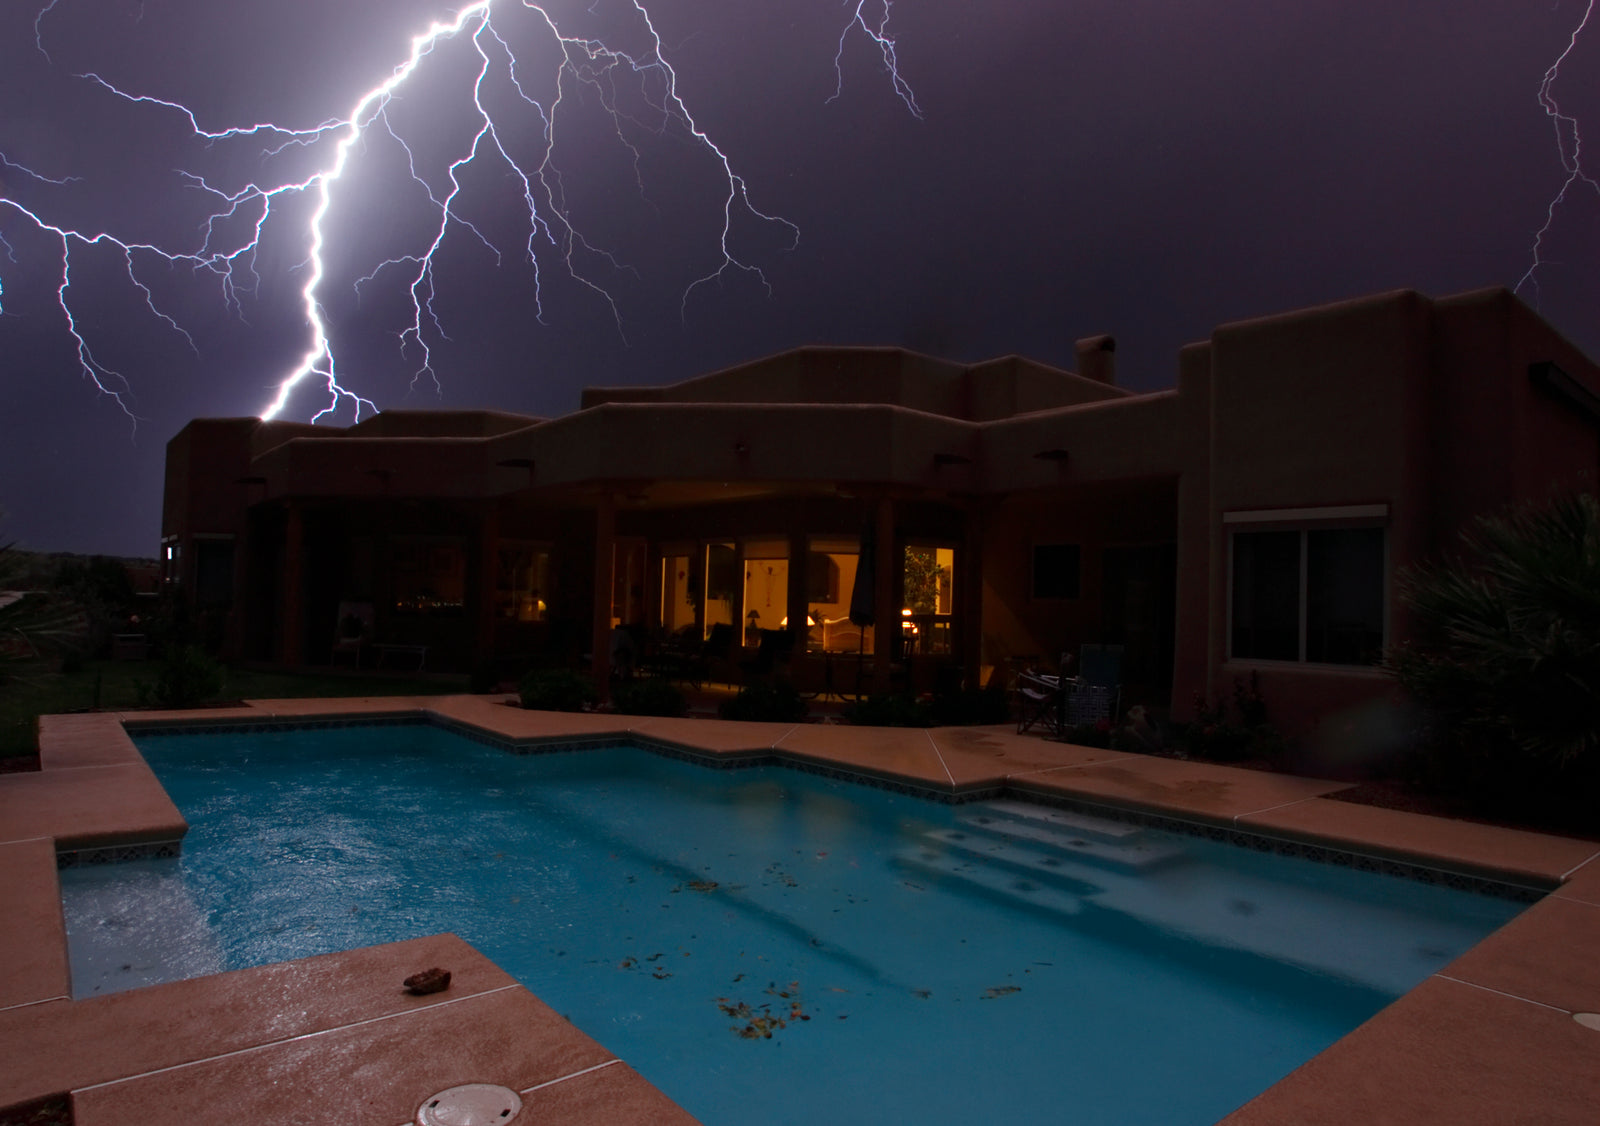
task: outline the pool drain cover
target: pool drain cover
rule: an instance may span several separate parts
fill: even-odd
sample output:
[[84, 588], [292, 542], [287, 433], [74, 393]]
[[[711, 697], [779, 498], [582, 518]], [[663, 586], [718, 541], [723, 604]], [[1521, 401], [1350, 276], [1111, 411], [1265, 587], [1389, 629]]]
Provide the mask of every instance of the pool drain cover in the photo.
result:
[[487, 1084], [468, 1084], [447, 1089], [427, 1099], [418, 1110], [415, 1120], [416, 1126], [488, 1126], [512, 1121], [520, 1111], [522, 1103], [516, 1092], [502, 1086]]

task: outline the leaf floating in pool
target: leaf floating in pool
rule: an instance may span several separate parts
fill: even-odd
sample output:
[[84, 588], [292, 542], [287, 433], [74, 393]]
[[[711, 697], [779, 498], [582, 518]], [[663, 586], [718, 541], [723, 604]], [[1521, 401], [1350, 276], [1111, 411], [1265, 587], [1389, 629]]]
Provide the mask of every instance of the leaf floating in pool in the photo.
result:
[[645, 960], [652, 963], [657, 961], [664, 955], [660, 952], [659, 952], [647, 957]]
[[717, 998], [718, 1009], [729, 1017], [746, 1022], [742, 1027], [734, 1026], [731, 1030], [743, 1039], [771, 1039], [773, 1031], [785, 1029], [789, 1020], [806, 1020], [810, 1019], [801, 1010], [799, 1001], [793, 1002], [787, 1019], [771, 1014], [766, 1004], [755, 1010], [744, 1001], [731, 1002], [726, 998]]
[[662, 969], [658, 969], [653, 972], [652, 976], [657, 980], [664, 980], [673, 976], [672, 972]]
[[632, 956], [626, 957], [618, 964], [620, 969], [633, 969], [637, 964], [636, 960]]
[[1013, 985], [1006, 985], [988, 988], [981, 996], [981, 999], [994, 999], [1003, 996], [1015, 993], [1020, 991], [1021, 987]]
[[715, 881], [697, 879], [691, 881], [686, 885], [689, 890], [700, 892], [708, 892], [716, 890], [720, 885]]

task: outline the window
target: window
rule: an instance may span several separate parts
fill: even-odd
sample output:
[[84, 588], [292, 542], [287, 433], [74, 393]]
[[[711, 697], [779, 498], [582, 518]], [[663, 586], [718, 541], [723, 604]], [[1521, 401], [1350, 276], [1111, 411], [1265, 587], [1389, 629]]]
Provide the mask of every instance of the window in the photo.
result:
[[1350, 665], [1373, 665], [1380, 659], [1384, 638], [1384, 529], [1377, 527], [1233, 532], [1230, 619], [1230, 656], [1239, 659], [1285, 660]]
[[691, 547], [666, 552], [662, 557], [660, 590], [661, 594], [660, 621], [663, 628], [671, 634], [694, 627], [700, 594], [697, 567], [698, 548]]
[[951, 624], [953, 601], [954, 550], [950, 548], [908, 544], [903, 557], [903, 597], [901, 629], [903, 653], [947, 654], [952, 651]]
[[849, 610], [856, 584], [861, 542], [853, 537], [811, 537], [808, 542], [807, 567], [807, 617], [806, 648], [807, 652], [822, 652], [870, 654], [874, 652], [874, 626], [858, 627], [849, 621]]
[[1070, 599], [1080, 597], [1081, 548], [1075, 544], [1038, 544], [1033, 547], [1031, 592], [1033, 599]]
[[786, 627], [788, 622], [789, 545], [787, 539], [754, 540], [743, 540], [744, 577], [742, 599], [745, 644], [760, 644], [760, 630], [774, 630]]
[[713, 628], [718, 625], [732, 626], [739, 613], [739, 603], [743, 587], [741, 566], [736, 544], [728, 542], [708, 543], [704, 550], [703, 637], [708, 639]]
[[550, 555], [548, 550], [529, 545], [503, 544], [498, 548], [495, 599], [497, 617], [522, 622], [544, 621], [547, 615], [550, 590]]
[[465, 550], [459, 540], [416, 537], [397, 537], [392, 543], [392, 578], [394, 611], [401, 614], [456, 614], [462, 612], [465, 586]]

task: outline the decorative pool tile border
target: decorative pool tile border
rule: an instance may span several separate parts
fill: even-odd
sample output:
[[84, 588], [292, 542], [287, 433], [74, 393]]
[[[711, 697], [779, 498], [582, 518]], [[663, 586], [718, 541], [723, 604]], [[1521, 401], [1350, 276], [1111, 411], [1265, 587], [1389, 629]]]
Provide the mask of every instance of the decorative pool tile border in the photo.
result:
[[162, 858], [177, 858], [181, 853], [181, 840], [172, 840], [129, 845], [123, 845], [57, 850], [56, 860], [57, 870], [97, 866], [134, 860]]
[[214, 723], [175, 723], [171, 721], [142, 721], [130, 718], [122, 723], [129, 736], [218, 735], [264, 732], [281, 732], [338, 728], [385, 726], [426, 726], [432, 724], [430, 717], [421, 713], [401, 714], [385, 712], [362, 715], [354, 714], [325, 717], [272, 717], [252, 718], [242, 717]]
[[1488, 877], [1456, 872], [1400, 860], [1271, 835], [1104, 804], [1029, 789], [1007, 788], [1004, 796], [1105, 819], [1221, 842], [1257, 851], [1289, 856], [1327, 865], [1399, 877], [1433, 885], [1527, 903], [1537, 902], [1552, 890]]
[[[1021, 800], [1094, 816], [1352, 869], [1373, 872], [1520, 902], [1536, 902], [1551, 890], [1281, 837], [1111, 805], [1010, 785], [958, 791], [930, 787], [771, 751], [715, 755], [643, 736], [608, 734], [546, 738], [510, 738], [433, 712], [386, 713], [266, 719], [234, 718], [222, 723], [123, 722], [129, 735], [218, 734], [380, 726], [432, 726], [483, 745], [518, 755], [567, 753], [629, 746], [703, 767], [724, 770], [773, 765], [847, 783], [867, 786], [945, 805], [1006, 798]], [[67, 867], [149, 857], [178, 855], [178, 841], [158, 844], [58, 852], [58, 866]]]

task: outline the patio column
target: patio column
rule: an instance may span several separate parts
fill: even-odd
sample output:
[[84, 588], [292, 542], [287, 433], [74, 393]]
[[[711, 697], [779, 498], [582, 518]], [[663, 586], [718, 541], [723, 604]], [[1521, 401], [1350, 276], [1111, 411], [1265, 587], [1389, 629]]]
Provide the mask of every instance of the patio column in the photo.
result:
[[498, 507], [490, 507], [482, 516], [479, 534], [479, 563], [477, 583], [476, 620], [474, 665], [493, 659], [495, 651], [495, 635], [496, 615], [495, 598], [498, 581], [498, 556], [500, 535]]
[[969, 688], [981, 688], [983, 601], [983, 560], [987, 513], [978, 500], [968, 502], [965, 515], [963, 547], [958, 564], [960, 572], [955, 610], [958, 616], [959, 640], [959, 658], [962, 666], [964, 685]]
[[791, 528], [788, 537], [788, 579], [786, 595], [789, 625], [795, 632], [796, 643], [793, 651], [796, 657], [802, 657], [806, 651], [808, 602], [808, 536], [804, 530]]
[[895, 598], [895, 570], [903, 564], [896, 549], [893, 499], [885, 494], [877, 500], [875, 525], [876, 553], [876, 567], [874, 592], [875, 612], [875, 646], [872, 683], [874, 692], [884, 693], [890, 690], [892, 665], [900, 629], [900, 608]]
[[592, 655], [591, 672], [602, 701], [609, 698], [611, 611], [615, 541], [615, 499], [608, 491], [598, 498], [595, 511], [592, 625]]
[[305, 606], [304, 595], [304, 527], [303, 512], [299, 505], [291, 502], [287, 506], [284, 538], [282, 614], [280, 625], [280, 652], [283, 663], [290, 666], [301, 666], [304, 662]]

